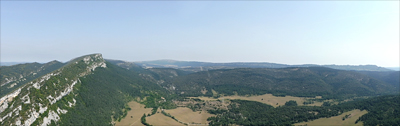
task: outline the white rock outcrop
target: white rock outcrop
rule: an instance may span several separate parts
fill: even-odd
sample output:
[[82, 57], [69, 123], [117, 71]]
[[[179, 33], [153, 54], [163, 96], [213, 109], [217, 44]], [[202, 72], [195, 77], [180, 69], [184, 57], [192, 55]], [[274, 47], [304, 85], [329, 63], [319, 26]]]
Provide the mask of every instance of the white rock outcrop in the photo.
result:
[[50, 109], [48, 116], [49, 117], [44, 117], [43, 122], [41, 125], [42, 126], [46, 126], [50, 124], [51, 124], [51, 120], [54, 120], [56, 122], [60, 119], [59, 115], [53, 111], [51, 110]]

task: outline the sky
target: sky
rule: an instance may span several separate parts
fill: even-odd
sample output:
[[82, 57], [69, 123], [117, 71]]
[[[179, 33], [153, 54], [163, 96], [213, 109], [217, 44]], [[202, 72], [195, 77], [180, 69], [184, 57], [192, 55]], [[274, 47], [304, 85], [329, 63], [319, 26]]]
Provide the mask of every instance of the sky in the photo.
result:
[[265, 62], [289, 64], [311, 64], [364, 65], [371, 64], [386, 67], [399, 67], [399, 1], [1, 1], [1, 62], [48, 62], [54, 60], [65, 62], [80, 56], [95, 53], [101, 53], [105, 59], [115, 59], [129, 61], [143, 61], [165, 59], [188, 61], [221, 62]]

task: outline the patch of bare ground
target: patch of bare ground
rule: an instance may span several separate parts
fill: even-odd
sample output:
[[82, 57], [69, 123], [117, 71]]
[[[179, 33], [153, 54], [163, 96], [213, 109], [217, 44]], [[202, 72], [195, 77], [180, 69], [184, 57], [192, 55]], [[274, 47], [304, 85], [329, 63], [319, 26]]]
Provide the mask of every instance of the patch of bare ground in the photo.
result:
[[205, 88], [201, 90], [202, 94], [206, 94], [207, 93], [207, 89]]
[[151, 113], [152, 108], [145, 108], [144, 109], [145, 105], [138, 103], [134, 101], [132, 101], [128, 103], [128, 104], [131, 109], [132, 110], [128, 111], [127, 116], [119, 121], [121, 122], [116, 122], [116, 126], [144, 126], [141, 122], [141, 120], [140, 120], [143, 115], [144, 114], [148, 115], [147, 114]]

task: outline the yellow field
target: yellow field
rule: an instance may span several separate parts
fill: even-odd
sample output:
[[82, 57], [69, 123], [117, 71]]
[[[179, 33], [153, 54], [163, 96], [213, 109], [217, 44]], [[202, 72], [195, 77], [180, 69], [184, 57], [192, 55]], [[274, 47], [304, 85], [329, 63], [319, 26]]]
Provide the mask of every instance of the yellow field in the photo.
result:
[[196, 123], [207, 124], [207, 118], [213, 116], [215, 116], [206, 112], [208, 111], [198, 111], [194, 112], [190, 109], [185, 107], [180, 107], [176, 109], [167, 110], [163, 110], [167, 113], [168, 113], [173, 116], [177, 119], [181, 121], [189, 124], [193, 122]]
[[176, 121], [171, 118], [166, 116], [161, 113], [157, 113], [149, 117], [146, 117], [146, 122], [151, 125], [158, 126], [184, 126], [184, 125]]
[[[234, 99], [247, 100], [251, 101], [255, 101], [271, 105], [271, 106], [276, 107], [284, 105], [287, 101], [293, 100], [296, 101], [299, 106], [304, 104], [302, 103], [307, 100], [306, 98], [289, 96], [282, 97], [278, 97], [274, 96], [271, 94], [263, 94], [265, 95], [247, 96], [236, 96], [238, 95], [232, 96], [224, 96], [217, 99], [209, 97], [189, 97], [192, 98], [198, 98], [202, 100], [208, 101], [213, 100]], [[309, 104], [306, 106], [321, 106], [322, 104], [322, 102], [314, 102], [313, 104]]]
[[[322, 118], [308, 122], [297, 123], [293, 125], [298, 126], [302, 125], [313, 126], [330, 125], [337, 125], [354, 126], [362, 126], [363, 124], [362, 122], [358, 122], [356, 125], [355, 122], [358, 118], [367, 113], [367, 110], [361, 111], [357, 109], [347, 112], [341, 114], [341, 115], [328, 118]], [[343, 121], [342, 118], [348, 114], [352, 114], [347, 119]]]
[[251, 96], [248, 97], [244, 96], [226, 96], [218, 98], [221, 100], [224, 99], [236, 99], [245, 100], [261, 102], [267, 104], [271, 105], [275, 107], [278, 107], [280, 104], [281, 106], [283, 105], [288, 101], [292, 100], [296, 101], [299, 105], [303, 105], [302, 104], [305, 100], [304, 98], [288, 96], [284, 97], [278, 97], [274, 96], [271, 94], [263, 94], [265, 95]]
[[116, 122], [116, 126], [131, 126], [133, 125], [138, 126], [136, 125], [144, 126], [141, 122], [141, 120], [140, 120], [144, 113], [146, 113], [146, 116], [149, 113], [151, 113], [152, 108], [144, 108], [145, 105], [140, 104], [134, 101], [132, 101], [128, 103], [128, 104], [131, 109], [132, 110], [128, 111], [127, 116], [119, 121], [121, 122]]

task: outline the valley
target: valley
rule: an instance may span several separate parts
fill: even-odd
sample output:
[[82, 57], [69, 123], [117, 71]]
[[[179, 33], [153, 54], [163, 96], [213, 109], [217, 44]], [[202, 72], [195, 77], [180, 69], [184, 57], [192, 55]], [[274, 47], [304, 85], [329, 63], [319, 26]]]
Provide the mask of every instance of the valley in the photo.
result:
[[[101, 54], [92, 54], [75, 58], [65, 63], [54, 61], [44, 64], [27, 64], [8, 66], [1, 66], [1, 80], [4, 93], [0, 103], [0, 125], [115, 125], [119, 126], [132, 125], [295, 125], [321, 125], [321, 120], [330, 124], [346, 125], [352, 123], [356, 125], [391, 125], [399, 124], [400, 98], [397, 83], [397, 72], [389, 71], [350, 71], [321, 67], [254, 68], [232, 68], [210, 69], [202, 67], [203, 71], [189, 71], [179, 68], [147, 68], [134, 63], [116, 60], [104, 60]], [[349, 116], [343, 121], [337, 121], [347, 115]]]
[[[242, 96], [235, 95], [231, 96], [223, 96], [218, 98], [206, 97], [189, 97], [192, 98], [197, 98], [203, 100], [226, 100], [232, 99], [231, 100], [237, 99], [242, 100], [255, 101], [273, 106], [274, 107], [282, 106], [283, 105], [287, 102], [291, 100], [296, 101], [299, 105], [303, 105], [303, 103], [308, 101], [312, 102], [310, 101], [317, 98], [314, 98], [296, 97], [290, 96], [278, 97], [271, 94], [265, 94], [263, 95]], [[323, 101], [311, 101], [313, 102], [309, 104], [305, 104], [308, 106], [321, 106], [323, 103]], [[328, 101], [327, 99], [326, 101]]]

